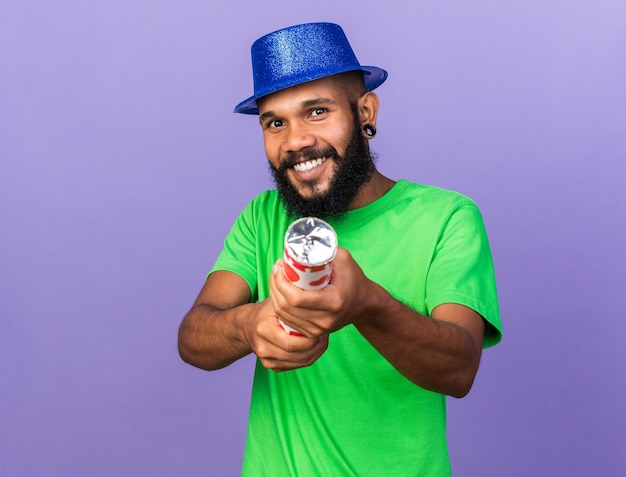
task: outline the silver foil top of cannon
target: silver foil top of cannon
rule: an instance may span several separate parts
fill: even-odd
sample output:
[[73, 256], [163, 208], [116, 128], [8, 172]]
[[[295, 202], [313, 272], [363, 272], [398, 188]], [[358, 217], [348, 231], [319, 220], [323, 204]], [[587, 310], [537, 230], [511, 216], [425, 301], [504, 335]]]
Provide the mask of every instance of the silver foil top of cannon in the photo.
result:
[[336, 233], [330, 224], [316, 217], [304, 217], [293, 222], [289, 227], [285, 236], [285, 247], [291, 257], [303, 265], [315, 266], [319, 265], [323, 265], [331, 261], [335, 256], [338, 242]]

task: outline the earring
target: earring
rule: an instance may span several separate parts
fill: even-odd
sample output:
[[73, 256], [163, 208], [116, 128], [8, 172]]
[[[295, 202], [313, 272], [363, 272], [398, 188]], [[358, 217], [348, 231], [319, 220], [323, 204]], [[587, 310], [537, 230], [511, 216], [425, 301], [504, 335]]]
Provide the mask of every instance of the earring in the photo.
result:
[[377, 131], [375, 126], [369, 123], [366, 123], [362, 128], [366, 138], [370, 139], [374, 137], [375, 137]]

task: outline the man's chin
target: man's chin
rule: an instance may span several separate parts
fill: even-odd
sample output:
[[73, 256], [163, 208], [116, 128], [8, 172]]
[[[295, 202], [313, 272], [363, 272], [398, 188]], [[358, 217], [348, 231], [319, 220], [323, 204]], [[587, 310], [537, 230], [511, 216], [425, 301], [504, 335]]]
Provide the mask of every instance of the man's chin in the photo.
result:
[[307, 185], [307, 184], [296, 186], [291, 183], [292, 187], [297, 193], [297, 194], [302, 201], [312, 201], [322, 199], [328, 192], [328, 188], [322, 189], [316, 184]]

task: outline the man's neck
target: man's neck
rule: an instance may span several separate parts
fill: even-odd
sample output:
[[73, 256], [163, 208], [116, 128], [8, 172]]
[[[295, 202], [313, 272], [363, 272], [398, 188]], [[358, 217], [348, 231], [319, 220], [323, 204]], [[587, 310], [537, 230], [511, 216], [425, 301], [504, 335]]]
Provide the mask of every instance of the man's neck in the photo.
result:
[[349, 210], [357, 209], [365, 206], [373, 202], [381, 197], [391, 189], [396, 182], [384, 176], [377, 170], [376, 170], [369, 181], [363, 185], [357, 196], [350, 206]]

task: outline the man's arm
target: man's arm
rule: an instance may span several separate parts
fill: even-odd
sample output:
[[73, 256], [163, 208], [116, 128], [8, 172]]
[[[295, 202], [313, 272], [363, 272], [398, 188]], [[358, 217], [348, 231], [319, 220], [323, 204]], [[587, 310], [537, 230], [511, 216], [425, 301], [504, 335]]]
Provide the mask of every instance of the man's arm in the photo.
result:
[[328, 337], [310, 338], [291, 336], [278, 326], [277, 317], [269, 300], [254, 304], [249, 303], [250, 297], [250, 290], [245, 280], [236, 274], [225, 271], [218, 271], [209, 276], [193, 306], [184, 318], [179, 328], [178, 341], [179, 354], [184, 361], [194, 366], [207, 370], [213, 370], [222, 368], [252, 352], [257, 355], [265, 366], [276, 371], [288, 370], [310, 365], [327, 349]]
[[396, 369], [413, 382], [427, 389], [460, 398], [464, 396], [470, 391], [479, 366], [482, 349], [484, 326], [483, 318], [473, 310], [458, 304], [442, 304], [434, 309], [431, 318], [421, 315], [395, 299], [379, 286], [379, 291], [374, 293], [376, 297], [372, 302], [374, 306], [354, 323], [361, 333]]
[[484, 329], [483, 318], [473, 310], [459, 304], [442, 304], [434, 309], [431, 317], [423, 316], [392, 297], [387, 291], [367, 278], [346, 249], [340, 248], [333, 262], [333, 273], [331, 282], [324, 290], [304, 292], [289, 282], [277, 266], [271, 278], [271, 297], [275, 310], [282, 320], [309, 337], [319, 337], [337, 330], [352, 323], [371, 344], [405, 377], [421, 387], [441, 393], [457, 397], [465, 396], [470, 390], [480, 362]]

